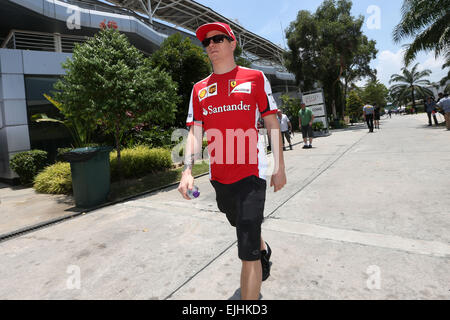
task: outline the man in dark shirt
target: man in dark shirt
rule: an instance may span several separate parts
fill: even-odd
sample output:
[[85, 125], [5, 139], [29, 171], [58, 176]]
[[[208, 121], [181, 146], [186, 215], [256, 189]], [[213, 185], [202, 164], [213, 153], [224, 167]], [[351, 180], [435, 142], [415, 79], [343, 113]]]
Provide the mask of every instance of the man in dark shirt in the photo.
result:
[[434, 121], [436, 126], [438, 126], [438, 121], [435, 114], [436, 110], [436, 103], [432, 97], [428, 97], [427, 100], [426, 104], [425, 102], [425, 107], [428, 117], [429, 122], [428, 126], [432, 126], [432, 122], [431, 117], [433, 116]]

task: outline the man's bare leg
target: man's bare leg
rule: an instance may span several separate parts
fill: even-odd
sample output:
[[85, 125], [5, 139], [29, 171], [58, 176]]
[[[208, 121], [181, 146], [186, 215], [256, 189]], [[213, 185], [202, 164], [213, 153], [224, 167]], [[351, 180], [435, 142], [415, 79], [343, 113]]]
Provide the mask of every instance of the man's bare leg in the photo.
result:
[[266, 245], [262, 237], [261, 238], [261, 245], [260, 249], [261, 251], [266, 250]]
[[258, 300], [261, 288], [262, 280], [262, 268], [260, 260], [254, 261], [242, 261], [241, 280], [241, 300]]

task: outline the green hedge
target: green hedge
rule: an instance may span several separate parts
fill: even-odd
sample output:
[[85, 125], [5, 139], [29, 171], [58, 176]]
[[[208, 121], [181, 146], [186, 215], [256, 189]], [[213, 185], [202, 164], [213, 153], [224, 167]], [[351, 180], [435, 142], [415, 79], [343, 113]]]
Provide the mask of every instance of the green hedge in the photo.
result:
[[47, 164], [47, 152], [40, 150], [30, 150], [32, 151], [21, 152], [13, 156], [10, 161], [10, 168], [14, 171], [19, 175], [20, 181], [23, 184], [27, 184], [32, 182], [34, 178]]
[[[139, 146], [131, 149], [123, 149], [121, 152], [122, 174], [125, 179], [132, 178], [141, 177], [151, 173], [167, 170], [172, 167], [171, 150], [159, 148], [154, 149], [144, 146]], [[34, 185], [35, 190], [42, 193], [57, 194], [72, 194], [72, 184], [70, 164], [66, 162], [59, 162], [46, 168], [35, 178]], [[111, 180], [116, 181], [119, 177], [117, 161], [117, 152], [113, 150], [110, 154]]]
[[[167, 149], [159, 148], [152, 149], [146, 146], [138, 146], [133, 148], [121, 150], [121, 154], [122, 174], [124, 178], [131, 178], [140, 177], [152, 173], [165, 170], [172, 167], [171, 151]], [[113, 151], [110, 155], [111, 173], [111, 178], [113, 182], [119, 179], [117, 159], [117, 152]]]
[[72, 184], [70, 164], [66, 162], [59, 162], [47, 167], [39, 174], [37, 176], [34, 181], [34, 189], [38, 192], [50, 194], [72, 194]]

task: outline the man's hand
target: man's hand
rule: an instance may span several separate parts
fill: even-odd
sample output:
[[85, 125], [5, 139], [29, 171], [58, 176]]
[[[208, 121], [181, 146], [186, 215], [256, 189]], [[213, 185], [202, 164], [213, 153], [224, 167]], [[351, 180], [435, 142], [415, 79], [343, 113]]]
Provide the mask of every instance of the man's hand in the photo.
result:
[[192, 190], [193, 188], [194, 183], [194, 179], [191, 173], [191, 170], [187, 169], [184, 171], [183, 171], [181, 180], [179, 185], [178, 190], [181, 194], [186, 200], [192, 200], [188, 197], [187, 192], [188, 190]]
[[270, 187], [274, 186], [274, 192], [276, 192], [282, 189], [286, 183], [286, 177], [285, 170], [284, 168], [280, 168], [277, 172], [276, 174], [272, 175], [270, 185]]

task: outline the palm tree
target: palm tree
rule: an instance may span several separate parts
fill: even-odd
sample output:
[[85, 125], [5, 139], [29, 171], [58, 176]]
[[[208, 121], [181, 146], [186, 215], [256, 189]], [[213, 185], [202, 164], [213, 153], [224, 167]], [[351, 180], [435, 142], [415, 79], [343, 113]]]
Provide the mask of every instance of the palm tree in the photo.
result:
[[428, 76], [433, 72], [428, 69], [421, 71], [422, 72], [417, 71], [418, 64], [416, 64], [410, 71], [405, 67], [401, 69], [403, 75], [395, 74], [392, 75], [389, 84], [394, 82], [399, 83], [394, 85], [390, 87], [391, 96], [395, 97], [400, 101], [404, 101], [410, 96], [415, 110], [416, 107], [415, 101], [416, 97], [416, 92], [421, 98], [425, 98], [427, 96], [433, 96], [433, 92], [423, 86], [430, 86], [430, 80], [421, 79]]
[[411, 37], [415, 37], [414, 41], [410, 44], [406, 46], [405, 59], [404, 57], [406, 67], [414, 59], [419, 51], [434, 51], [436, 57], [442, 54], [446, 54], [450, 49], [450, 0], [404, 0], [402, 8], [402, 19], [393, 32], [393, 38], [396, 43]]
[[[450, 83], [446, 83], [450, 81], [450, 69], [449, 69], [448, 73], [445, 77], [440, 80], [440, 86], [445, 86], [444, 88], [444, 92], [446, 93], [450, 93]], [[446, 61], [442, 67], [442, 69], [449, 68], [450, 68], [450, 52], [449, 50], [446, 55]]]

